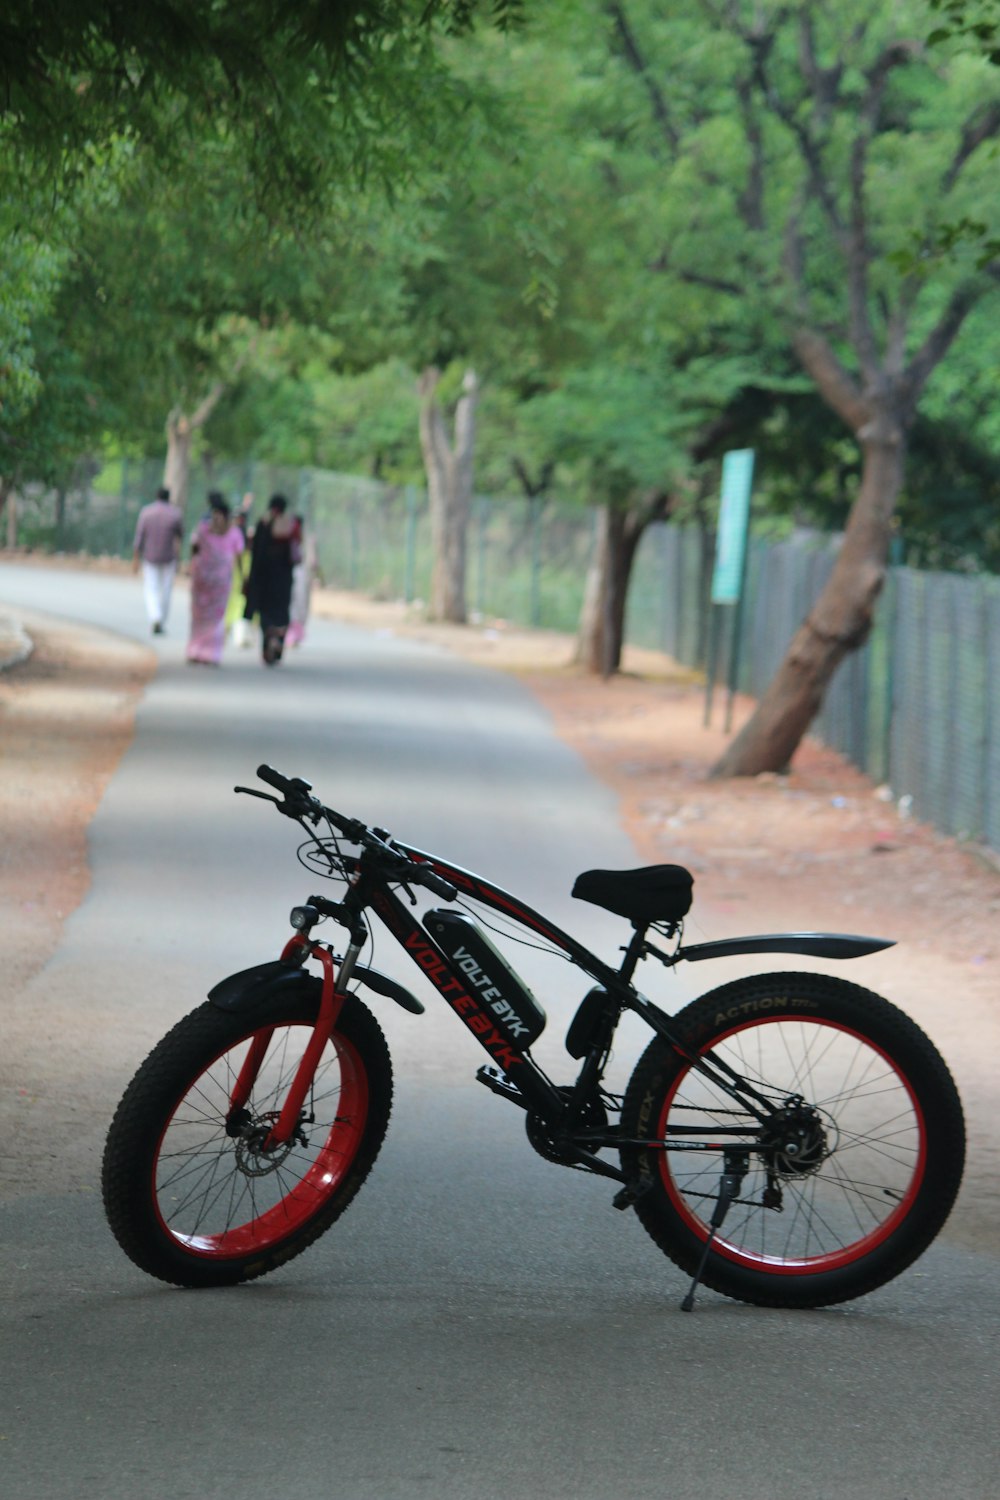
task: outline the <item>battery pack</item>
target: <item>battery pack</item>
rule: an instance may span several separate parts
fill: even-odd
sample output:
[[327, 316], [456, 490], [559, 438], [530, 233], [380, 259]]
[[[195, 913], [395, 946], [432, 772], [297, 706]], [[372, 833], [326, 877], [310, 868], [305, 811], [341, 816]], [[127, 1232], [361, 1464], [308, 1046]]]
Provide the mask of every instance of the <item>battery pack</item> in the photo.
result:
[[423, 920], [427, 930], [447, 957], [454, 972], [462, 978], [469, 992], [519, 1049], [526, 1050], [542, 1034], [546, 1021], [546, 1014], [531, 992], [479, 927], [465, 914], [444, 909], [436, 909], [427, 913]]

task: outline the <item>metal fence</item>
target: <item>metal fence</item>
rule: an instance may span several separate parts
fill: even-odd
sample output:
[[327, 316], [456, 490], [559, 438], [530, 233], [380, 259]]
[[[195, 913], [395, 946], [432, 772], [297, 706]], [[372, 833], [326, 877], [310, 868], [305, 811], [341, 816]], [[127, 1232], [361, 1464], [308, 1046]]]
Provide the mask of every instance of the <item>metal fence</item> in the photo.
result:
[[[892, 567], [868, 642], [840, 665], [810, 732], [911, 804], [914, 815], [963, 840], [979, 841], [1000, 852], [1000, 715], [992, 689], [1000, 659], [1000, 579], [988, 575], [964, 576]], [[795, 631], [833, 570], [837, 538], [751, 544], [736, 683], [739, 689], [759, 698], [773, 676]], [[695, 530], [669, 526], [652, 527], [644, 542], [630, 603], [628, 640], [659, 648], [686, 665], [703, 667], [706, 659], [708, 579], [713, 540]], [[724, 680], [729, 667], [724, 654], [719, 671]]]
[[[1000, 715], [991, 690], [1000, 656], [1000, 578], [927, 573], [891, 568], [871, 636], [838, 670], [811, 731], [901, 798], [910, 798], [915, 815], [960, 838], [978, 840], [1000, 852]], [[283, 492], [312, 528], [323, 578], [332, 586], [411, 601], [428, 598], [432, 559], [426, 493], [318, 470], [280, 469], [250, 463], [219, 466], [193, 475], [187, 518], [190, 528], [204, 511], [207, 489], [218, 488], [234, 499], [251, 490], [261, 504], [272, 492]], [[567, 631], [576, 629], [595, 531], [593, 515], [581, 508], [540, 500], [476, 498], [468, 543], [468, 602], [472, 617]], [[703, 669], [707, 658], [710, 614], [708, 599], [714, 537], [702, 529], [664, 524], [649, 527], [636, 558], [627, 611], [626, 641], [662, 650], [684, 665]], [[736, 681], [740, 690], [759, 697], [833, 567], [837, 538], [804, 538], [779, 543], [751, 542]], [[19, 499], [19, 540], [51, 549], [125, 555], [130, 552], [136, 516], [161, 479], [160, 463], [126, 465], [117, 494], [75, 492], [62, 499], [30, 491]], [[725, 681], [729, 663], [723, 651], [718, 674]]]

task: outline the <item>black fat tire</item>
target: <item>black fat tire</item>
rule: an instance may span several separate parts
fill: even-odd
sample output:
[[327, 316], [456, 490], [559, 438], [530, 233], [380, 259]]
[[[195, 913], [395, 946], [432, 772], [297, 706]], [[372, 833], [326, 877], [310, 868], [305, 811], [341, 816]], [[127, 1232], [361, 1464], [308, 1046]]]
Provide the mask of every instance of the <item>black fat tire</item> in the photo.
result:
[[207, 1001], [174, 1026], [150, 1054], [128, 1086], [109, 1129], [103, 1160], [102, 1189], [107, 1220], [121, 1247], [137, 1266], [163, 1281], [190, 1287], [230, 1285], [260, 1277], [303, 1252], [336, 1221], [353, 1199], [372, 1168], [387, 1130], [392, 1098], [392, 1068], [386, 1041], [374, 1016], [354, 995], [346, 998], [333, 1031], [351, 1047], [364, 1072], [368, 1103], [359, 1143], [346, 1174], [317, 1210], [286, 1237], [274, 1237], [265, 1249], [234, 1256], [206, 1257], [194, 1254], [164, 1229], [154, 1203], [153, 1174], [157, 1149], [166, 1126], [186, 1090], [217, 1057], [255, 1031], [267, 1026], [314, 1025], [318, 1011], [322, 983], [317, 977], [312, 995], [297, 991], [272, 995], [250, 1011], [230, 1012]]
[[[692, 1002], [671, 1023], [691, 1051], [703, 1052], [734, 1033], [738, 1043], [753, 1029], [787, 1025], [783, 1036], [806, 1035], [799, 1023], [823, 1022], [845, 1032], [845, 1045], [859, 1037], [877, 1048], [907, 1082], [923, 1118], [924, 1172], [905, 1213], [881, 1242], [868, 1247], [859, 1240], [856, 1255], [845, 1264], [792, 1274], [759, 1258], [752, 1267], [712, 1250], [701, 1277], [705, 1286], [748, 1303], [779, 1307], [814, 1307], [846, 1301], [876, 1289], [903, 1271], [929, 1246], [948, 1216], [961, 1183], [966, 1136], [959, 1096], [947, 1068], [930, 1041], [908, 1016], [874, 993], [845, 981], [817, 974], [773, 974], [732, 982]], [[696, 1180], [691, 1157], [627, 1146], [620, 1152], [627, 1177], [645, 1187], [635, 1204], [635, 1212], [659, 1248], [687, 1274], [694, 1276], [708, 1235], [702, 1224], [678, 1210], [677, 1201], [694, 1204], [706, 1222], [714, 1205], [709, 1193], [685, 1199], [679, 1191], [668, 1192], [665, 1178]], [[669, 1098], [685, 1098], [685, 1079], [691, 1079], [690, 1065], [661, 1038], [654, 1038], [638, 1062], [623, 1101], [621, 1126], [624, 1137], [654, 1139]], [[719, 1235], [724, 1239], [733, 1216], [745, 1215], [749, 1247], [751, 1218], [771, 1213], [749, 1198], [732, 1207]], [[830, 1168], [834, 1201], [839, 1203], [834, 1154], [816, 1176]], [[677, 1165], [678, 1178], [669, 1174], [665, 1157]], [[719, 1172], [703, 1184], [717, 1190]]]

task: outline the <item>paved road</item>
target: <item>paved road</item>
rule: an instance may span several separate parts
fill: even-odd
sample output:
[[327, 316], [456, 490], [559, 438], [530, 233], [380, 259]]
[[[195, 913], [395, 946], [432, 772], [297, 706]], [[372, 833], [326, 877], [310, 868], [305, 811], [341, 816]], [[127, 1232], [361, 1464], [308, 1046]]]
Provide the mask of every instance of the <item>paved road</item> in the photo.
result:
[[[224, 972], [270, 956], [285, 936], [287, 909], [311, 884], [293, 864], [291, 826], [228, 792], [262, 760], [308, 775], [331, 803], [490, 874], [609, 952], [621, 938], [619, 923], [567, 899], [575, 871], [591, 864], [634, 863], [608, 794], [550, 734], [545, 717], [515, 681], [474, 669], [428, 648], [316, 622], [307, 647], [273, 675], [242, 655], [216, 675], [184, 668], [179, 637], [157, 643], [162, 665], [139, 710], [137, 733], [92, 825], [93, 888], [28, 997], [52, 1046], [72, 1047], [97, 1097], [88, 1110], [53, 1099], [52, 1157], [72, 1138], [78, 1190], [49, 1190], [43, 1161], [29, 1190], [0, 1206], [4, 1262], [0, 1491], [5, 1500], [231, 1500], [328, 1500], [563, 1500], [633, 1500], [661, 1494], [675, 1500], [842, 1500], [992, 1500], [997, 1491], [998, 1254], [966, 1251], [947, 1233], [913, 1270], [876, 1294], [841, 1309], [799, 1315], [752, 1309], [706, 1293], [692, 1318], [677, 1311], [683, 1281], [601, 1183], [548, 1166], [523, 1145], [521, 1117], [472, 1082], [481, 1053], [444, 1012], [382, 1014], [400, 1082], [390, 1132], [374, 1175], [342, 1222], [308, 1254], [261, 1283], [229, 1292], [185, 1293], [154, 1284], [125, 1262], [105, 1230], [94, 1191], [96, 1155], [107, 1112], [145, 1050]], [[42, 609], [145, 639], [138, 586], [130, 581], [0, 566], [0, 604]], [[580, 987], [569, 972], [529, 962], [523, 968], [551, 1015], [543, 1061], [551, 1061]], [[374, 961], [410, 979], [384, 937]], [[706, 977], [669, 981], [678, 1004]]]

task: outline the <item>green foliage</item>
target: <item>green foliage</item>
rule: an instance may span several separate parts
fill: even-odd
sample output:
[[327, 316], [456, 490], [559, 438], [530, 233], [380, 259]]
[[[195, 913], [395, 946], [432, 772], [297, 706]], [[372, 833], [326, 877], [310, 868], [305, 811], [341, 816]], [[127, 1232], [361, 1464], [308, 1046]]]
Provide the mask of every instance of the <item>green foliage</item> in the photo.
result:
[[50, 318], [36, 324], [33, 330], [33, 361], [37, 384], [32, 399], [8, 406], [0, 416], [0, 474], [9, 483], [33, 482], [64, 489], [75, 481], [87, 464], [86, 455], [98, 446], [106, 427], [109, 414], [94, 391], [78, 352], [67, 345], [57, 322]]
[[[782, 5], [778, 0], [551, 0], [543, 7], [453, 1], [362, 0], [351, 8], [315, 0], [158, 0], [137, 9], [117, 0], [54, 0], [46, 9], [18, 0], [5, 14], [0, 170], [5, 258], [0, 273], [0, 473], [8, 472], [16, 425], [21, 463], [96, 445], [105, 432], [126, 452], [161, 450], [166, 412], [196, 405], [217, 380], [228, 386], [203, 439], [212, 453], [419, 480], [415, 374], [436, 363], [446, 404], [471, 363], [482, 377], [476, 483], [481, 492], [512, 493], [525, 480], [560, 496], [604, 502], [667, 486], [701, 505], [727, 446], [758, 449], [759, 496], [781, 523], [842, 525], [857, 476], [856, 448], [794, 365], [788, 338], [801, 319], [821, 330], [855, 376], [850, 288], [851, 163], [864, 155], [867, 303], [878, 358], [904, 306], [912, 356], [957, 288], [986, 278], [1000, 233], [993, 148], [987, 141], [950, 174], [966, 135], [997, 106], [996, 72], [976, 52], [994, 0], [936, 6], [953, 37], [928, 61], [915, 46], [887, 73], [878, 118], [862, 144], [858, 135], [875, 61], [900, 38], [927, 32], [923, 2]], [[992, 415], [1000, 335], [987, 303], [928, 388], [902, 517], [905, 537], [927, 557], [965, 558], [983, 523], [1000, 436]], [[806, 22], [832, 103], [817, 112], [802, 62]], [[949, 497], [935, 550], [931, 475]], [[801, 252], [801, 286], [793, 289], [792, 250]], [[44, 193], [40, 166], [58, 185]]]
[[273, 340], [255, 361], [252, 372], [221, 405], [211, 424], [212, 452], [227, 458], [242, 458], [251, 452], [258, 461], [275, 465], [312, 466], [345, 473], [357, 473], [395, 483], [423, 481], [418, 438], [416, 378], [398, 359], [379, 364], [356, 376], [337, 373], [334, 342], [317, 330], [291, 329]]
[[917, 422], [912, 439], [912, 457], [906, 489], [899, 509], [899, 534], [906, 560], [910, 565], [923, 568], [1000, 573], [1000, 453], [977, 440], [964, 423], [945, 420]]
[[928, 35], [928, 46], [936, 46], [949, 43], [957, 43], [981, 55], [994, 66], [1000, 66], [1000, 0], [930, 0], [930, 7], [940, 18], [940, 24]]
[[406, 159], [398, 147], [431, 106], [444, 81], [435, 61], [434, 33], [468, 31], [482, 10], [502, 29], [518, 19], [519, 0], [496, 0], [489, 8], [469, 0], [359, 0], [350, 5], [317, 0], [151, 0], [137, 6], [129, 0], [10, 0], [0, 30], [0, 117], [24, 175], [46, 174], [63, 184], [74, 181], [91, 150], [121, 136], [152, 148], [159, 162], [181, 172], [189, 147], [214, 130], [240, 159], [261, 203], [312, 204], [324, 199], [331, 183], [401, 170]]
[[58, 286], [62, 262], [58, 251], [23, 230], [13, 230], [4, 235], [4, 258], [0, 284], [0, 408], [8, 417], [30, 405], [39, 393], [40, 381], [35, 354], [35, 329], [50, 307]]

